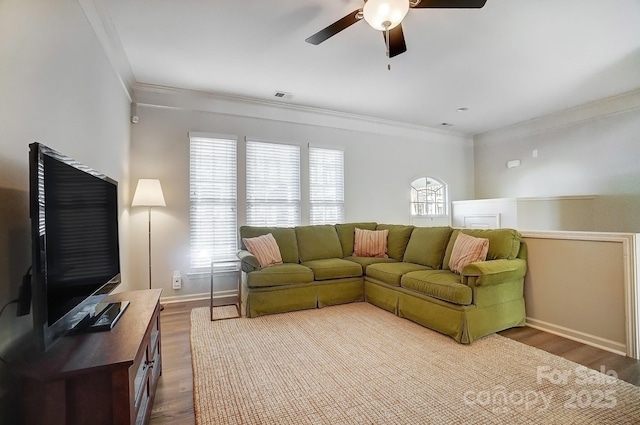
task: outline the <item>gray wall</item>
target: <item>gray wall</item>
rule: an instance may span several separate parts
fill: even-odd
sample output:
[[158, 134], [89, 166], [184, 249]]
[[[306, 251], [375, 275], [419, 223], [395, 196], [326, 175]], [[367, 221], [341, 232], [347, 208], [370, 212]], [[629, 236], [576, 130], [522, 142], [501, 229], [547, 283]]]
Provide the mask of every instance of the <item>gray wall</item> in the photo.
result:
[[[335, 123], [336, 117], [313, 113], [301, 120], [299, 111], [261, 106], [256, 110], [252, 104], [225, 105], [221, 112], [198, 94], [177, 92], [152, 99], [157, 104], [178, 105], [176, 98], [184, 95], [189, 99], [180, 101], [180, 109], [137, 104], [137, 113], [140, 121], [132, 127], [131, 186], [135, 184], [138, 178], [160, 178], [168, 207], [152, 210], [153, 286], [163, 288], [163, 297], [180, 296], [209, 293], [209, 276], [189, 276], [189, 131], [236, 135], [239, 141], [239, 195], [238, 206], [239, 224], [243, 224], [244, 198], [243, 161], [244, 137], [299, 144], [302, 152], [302, 199], [305, 199], [308, 165], [305, 160], [307, 144], [342, 148], [345, 152], [345, 204], [347, 221], [371, 220], [379, 222], [410, 223], [410, 182], [418, 176], [426, 175], [438, 177], [448, 184], [451, 199], [463, 199], [472, 196], [473, 152], [471, 140], [452, 133], [394, 127], [348, 119]], [[131, 210], [132, 236], [132, 276], [135, 281], [147, 282], [147, 218], [146, 209]], [[183, 289], [174, 291], [171, 287], [172, 270], [180, 270], [183, 278]], [[232, 290], [234, 279], [220, 282], [219, 290]], [[149, 93], [136, 92], [136, 99], [149, 102]], [[328, 120], [332, 120], [329, 126], [322, 125]]]
[[[585, 230], [624, 232], [640, 232], [640, 90], [627, 94], [514, 126], [479, 135], [474, 138], [475, 160], [475, 199], [492, 198], [539, 197], [582, 195], [596, 195], [594, 205], [595, 228]], [[521, 167], [508, 169], [505, 163], [512, 159], [521, 159]], [[533, 150], [537, 150], [538, 156], [532, 157]]]
[[[120, 226], [122, 235], [128, 235], [128, 212], [125, 201], [128, 197], [128, 181], [130, 125], [129, 120], [130, 101], [77, 1], [1, 0], [0, 5], [0, 150], [0, 306], [16, 297], [21, 276], [31, 263], [30, 226], [28, 211], [28, 144], [34, 141], [39, 141], [100, 171], [119, 181], [121, 208]], [[10, 359], [20, 350], [32, 326], [31, 316], [15, 318], [15, 306], [11, 304], [0, 318], [0, 355]], [[17, 404], [7, 410], [16, 386], [8, 381], [6, 366], [0, 364], [0, 421], [10, 424], [15, 418]], [[123, 278], [128, 281], [128, 238], [121, 238]]]

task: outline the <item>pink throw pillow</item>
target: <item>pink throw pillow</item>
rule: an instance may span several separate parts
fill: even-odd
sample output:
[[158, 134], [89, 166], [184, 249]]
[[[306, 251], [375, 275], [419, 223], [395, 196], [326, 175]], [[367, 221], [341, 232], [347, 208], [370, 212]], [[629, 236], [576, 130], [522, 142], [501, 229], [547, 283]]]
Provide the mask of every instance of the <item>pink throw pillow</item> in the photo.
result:
[[355, 228], [354, 247], [354, 251], [353, 255], [359, 257], [365, 257], [388, 258], [387, 251], [387, 247], [388, 229], [374, 231]]
[[283, 263], [279, 247], [275, 239], [271, 233], [253, 238], [242, 238], [243, 242], [247, 248], [247, 250], [257, 258], [261, 267], [266, 267]]
[[489, 245], [489, 239], [472, 237], [461, 232], [459, 232], [454, 244], [449, 263], [449, 269], [455, 273], [460, 274], [463, 268], [468, 264], [480, 261], [485, 261], [487, 256]]

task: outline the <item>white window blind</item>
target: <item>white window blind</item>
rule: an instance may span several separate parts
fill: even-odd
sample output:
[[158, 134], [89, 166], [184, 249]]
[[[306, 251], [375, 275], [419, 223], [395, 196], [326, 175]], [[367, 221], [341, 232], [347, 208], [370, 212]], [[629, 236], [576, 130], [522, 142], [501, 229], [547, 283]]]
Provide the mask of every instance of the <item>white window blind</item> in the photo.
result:
[[344, 206], [344, 152], [340, 150], [323, 148], [309, 147], [309, 173], [310, 195], [310, 224], [332, 224], [344, 222], [345, 211]]
[[247, 141], [246, 150], [246, 160], [247, 224], [257, 226], [293, 227], [300, 224], [300, 146], [253, 141]]
[[193, 137], [190, 140], [190, 264], [193, 271], [210, 267], [212, 261], [221, 262], [235, 259], [237, 251], [237, 218], [236, 207], [237, 201], [236, 140], [232, 139]]

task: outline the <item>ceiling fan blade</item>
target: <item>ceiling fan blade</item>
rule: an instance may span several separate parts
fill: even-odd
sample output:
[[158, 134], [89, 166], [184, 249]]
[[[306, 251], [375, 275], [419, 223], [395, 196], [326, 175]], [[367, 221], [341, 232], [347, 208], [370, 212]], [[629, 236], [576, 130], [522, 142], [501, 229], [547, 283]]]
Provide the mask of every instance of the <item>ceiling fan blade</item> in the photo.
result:
[[417, 4], [411, 8], [482, 8], [485, 4], [487, 0], [422, 0]]
[[[401, 24], [389, 30], [389, 57], [391, 58], [407, 51], [403, 30]], [[386, 43], [386, 32], [382, 31]]]
[[305, 41], [311, 44], [317, 45], [321, 43], [357, 22], [362, 19], [361, 9], [358, 9], [315, 34], [306, 39]]

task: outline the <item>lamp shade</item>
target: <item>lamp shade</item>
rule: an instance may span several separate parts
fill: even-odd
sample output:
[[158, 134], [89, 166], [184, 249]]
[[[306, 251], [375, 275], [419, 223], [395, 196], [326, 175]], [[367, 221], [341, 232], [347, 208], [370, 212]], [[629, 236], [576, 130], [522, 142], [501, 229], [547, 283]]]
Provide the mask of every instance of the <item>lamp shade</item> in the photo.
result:
[[164, 207], [166, 205], [160, 181], [157, 179], [139, 179], [137, 184], [132, 203], [132, 207], [140, 206], [149, 207], [160, 206]]
[[363, 15], [368, 24], [375, 29], [383, 31], [392, 29], [393, 28], [400, 24], [408, 12], [409, 8], [409, 0], [367, 0], [363, 8]]

